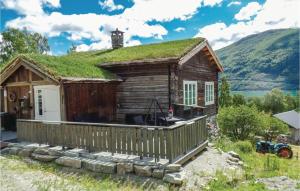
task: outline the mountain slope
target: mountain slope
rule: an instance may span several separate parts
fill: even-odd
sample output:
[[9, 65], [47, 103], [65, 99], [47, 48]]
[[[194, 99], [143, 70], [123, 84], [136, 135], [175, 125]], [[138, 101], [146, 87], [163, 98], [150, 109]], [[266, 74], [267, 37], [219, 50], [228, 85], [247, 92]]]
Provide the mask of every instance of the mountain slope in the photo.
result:
[[299, 29], [279, 29], [277, 30], [271, 30], [246, 37], [228, 46], [216, 51], [226, 72], [221, 75], [227, 76], [233, 90], [269, 90], [276, 87], [287, 90], [299, 89]]

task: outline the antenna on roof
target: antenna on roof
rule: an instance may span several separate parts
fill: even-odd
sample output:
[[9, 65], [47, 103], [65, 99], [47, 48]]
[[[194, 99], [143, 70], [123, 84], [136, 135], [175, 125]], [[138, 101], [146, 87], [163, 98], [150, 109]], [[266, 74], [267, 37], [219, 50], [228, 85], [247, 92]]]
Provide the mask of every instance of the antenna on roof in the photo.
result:
[[115, 31], [111, 31], [111, 38], [112, 44], [112, 48], [115, 49], [123, 47], [123, 41], [124, 37], [123, 36], [124, 32], [120, 31], [117, 27]]

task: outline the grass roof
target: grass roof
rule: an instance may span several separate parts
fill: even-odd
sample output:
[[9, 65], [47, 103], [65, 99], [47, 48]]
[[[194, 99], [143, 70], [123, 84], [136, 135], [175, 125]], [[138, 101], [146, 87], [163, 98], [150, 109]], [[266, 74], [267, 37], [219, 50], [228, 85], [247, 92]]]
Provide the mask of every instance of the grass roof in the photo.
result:
[[[195, 38], [191, 39], [172, 41], [160, 43], [143, 45], [130, 47], [126, 47], [117, 49], [112, 49], [95, 51], [81, 52], [75, 52], [67, 55], [59, 56], [54, 56], [35, 54], [28, 54], [18, 55], [34, 63], [55, 77], [73, 77], [96, 78], [112, 79], [116, 77], [115, 75], [103, 69], [98, 67], [97, 65], [103, 63], [109, 63], [128, 62], [133, 61], [153, 59], [170, 58], [180, 58], [204, 40], [203, 38]], [[2, 66], [1, 71], [4, 69]]]

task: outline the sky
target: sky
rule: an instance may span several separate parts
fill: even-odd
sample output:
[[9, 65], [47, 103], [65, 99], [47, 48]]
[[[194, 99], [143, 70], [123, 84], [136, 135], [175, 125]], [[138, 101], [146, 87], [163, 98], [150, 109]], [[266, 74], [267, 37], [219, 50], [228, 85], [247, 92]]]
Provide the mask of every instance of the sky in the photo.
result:
[[[124, 32], [124, 40], [125, 46], [130, 46], [160, 42], [187, 38], [202, 37], [206, 38], [215, 50], [226, 46], [246, 36], [268, 30], [272, 29], [300, 27], [300, 0], [1, 0], [0, 4], [1, 10], [1, 23], [0, 30], [1, 32], [9, 28], [25, 29], [29, 31], [40, 33], [48, 38], [51, 51], [47, 54], [58, 55], [65, 54], [73, 43], [76, 47], [76, 51], [86, 51], [111, 48], [110, 32], [117, 28]], [[0, 34], [0, 43], [2, 38]]]

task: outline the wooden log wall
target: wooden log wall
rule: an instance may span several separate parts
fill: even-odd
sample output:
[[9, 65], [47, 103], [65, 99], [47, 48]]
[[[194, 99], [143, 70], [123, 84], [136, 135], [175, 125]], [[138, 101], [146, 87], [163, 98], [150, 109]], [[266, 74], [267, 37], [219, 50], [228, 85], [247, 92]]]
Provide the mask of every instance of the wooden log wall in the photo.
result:
[[[197, 101], [199, 106], [203, 106], [207, 107], [204, 110], [205, 114], [210, 115], [214, 115], [217, 113], [218, 105], [218, 73], [216, 65], [210, 61], [208, 56], [206, 55], [204, 51], [200, 51], [199, 53], [194, 56], [180, 67], [179, 66], [176, 72], [176, 69], [174, 73], [178, 75], [178, 80], [172, 83], [175, 88], [173, 89], [175, 96], [176, 103], [183, 104], [183, 81], [188, 80], [197, 81], [198, 93], [198, 97]], [[205, 106], [205, 81], [214, 81], [214, 100], [215, 98], [214, 104]]]
[[158, 160], [161, 159], [168, 159], [172, 162], [178, 158], [183, 156], [207, 140], [206, 115], [181, 124], [168, 127], [145, 126], [91, 123], [78, 123], [72, 122], [50, 123], [33, 120], [17, 120], [17, 136], [19, 141], [26, 141], [55, 146], [59, 145], [71, 148], [83, 148], [89, 150], [90, 152], [101, 151], [105, 151], [107, 152], [137, 155], [143, 157], [152, 157]]
[[150, 65], [132, 66], [127, 66], [117, 67], [109, 69], [125, 80], [118, 86], [117, 91], [117, 102], [118, 106], [117, 111], [117, 115], [118, 121], [124, 121], [126, 114], [137, 114], [142, 115], [147, 113], [151, 103], [152, 99], [157, 98], [161, 106], [165, 112], [167, 111], [169, 102], [168, 97], [168, 64], [148, 64]]

